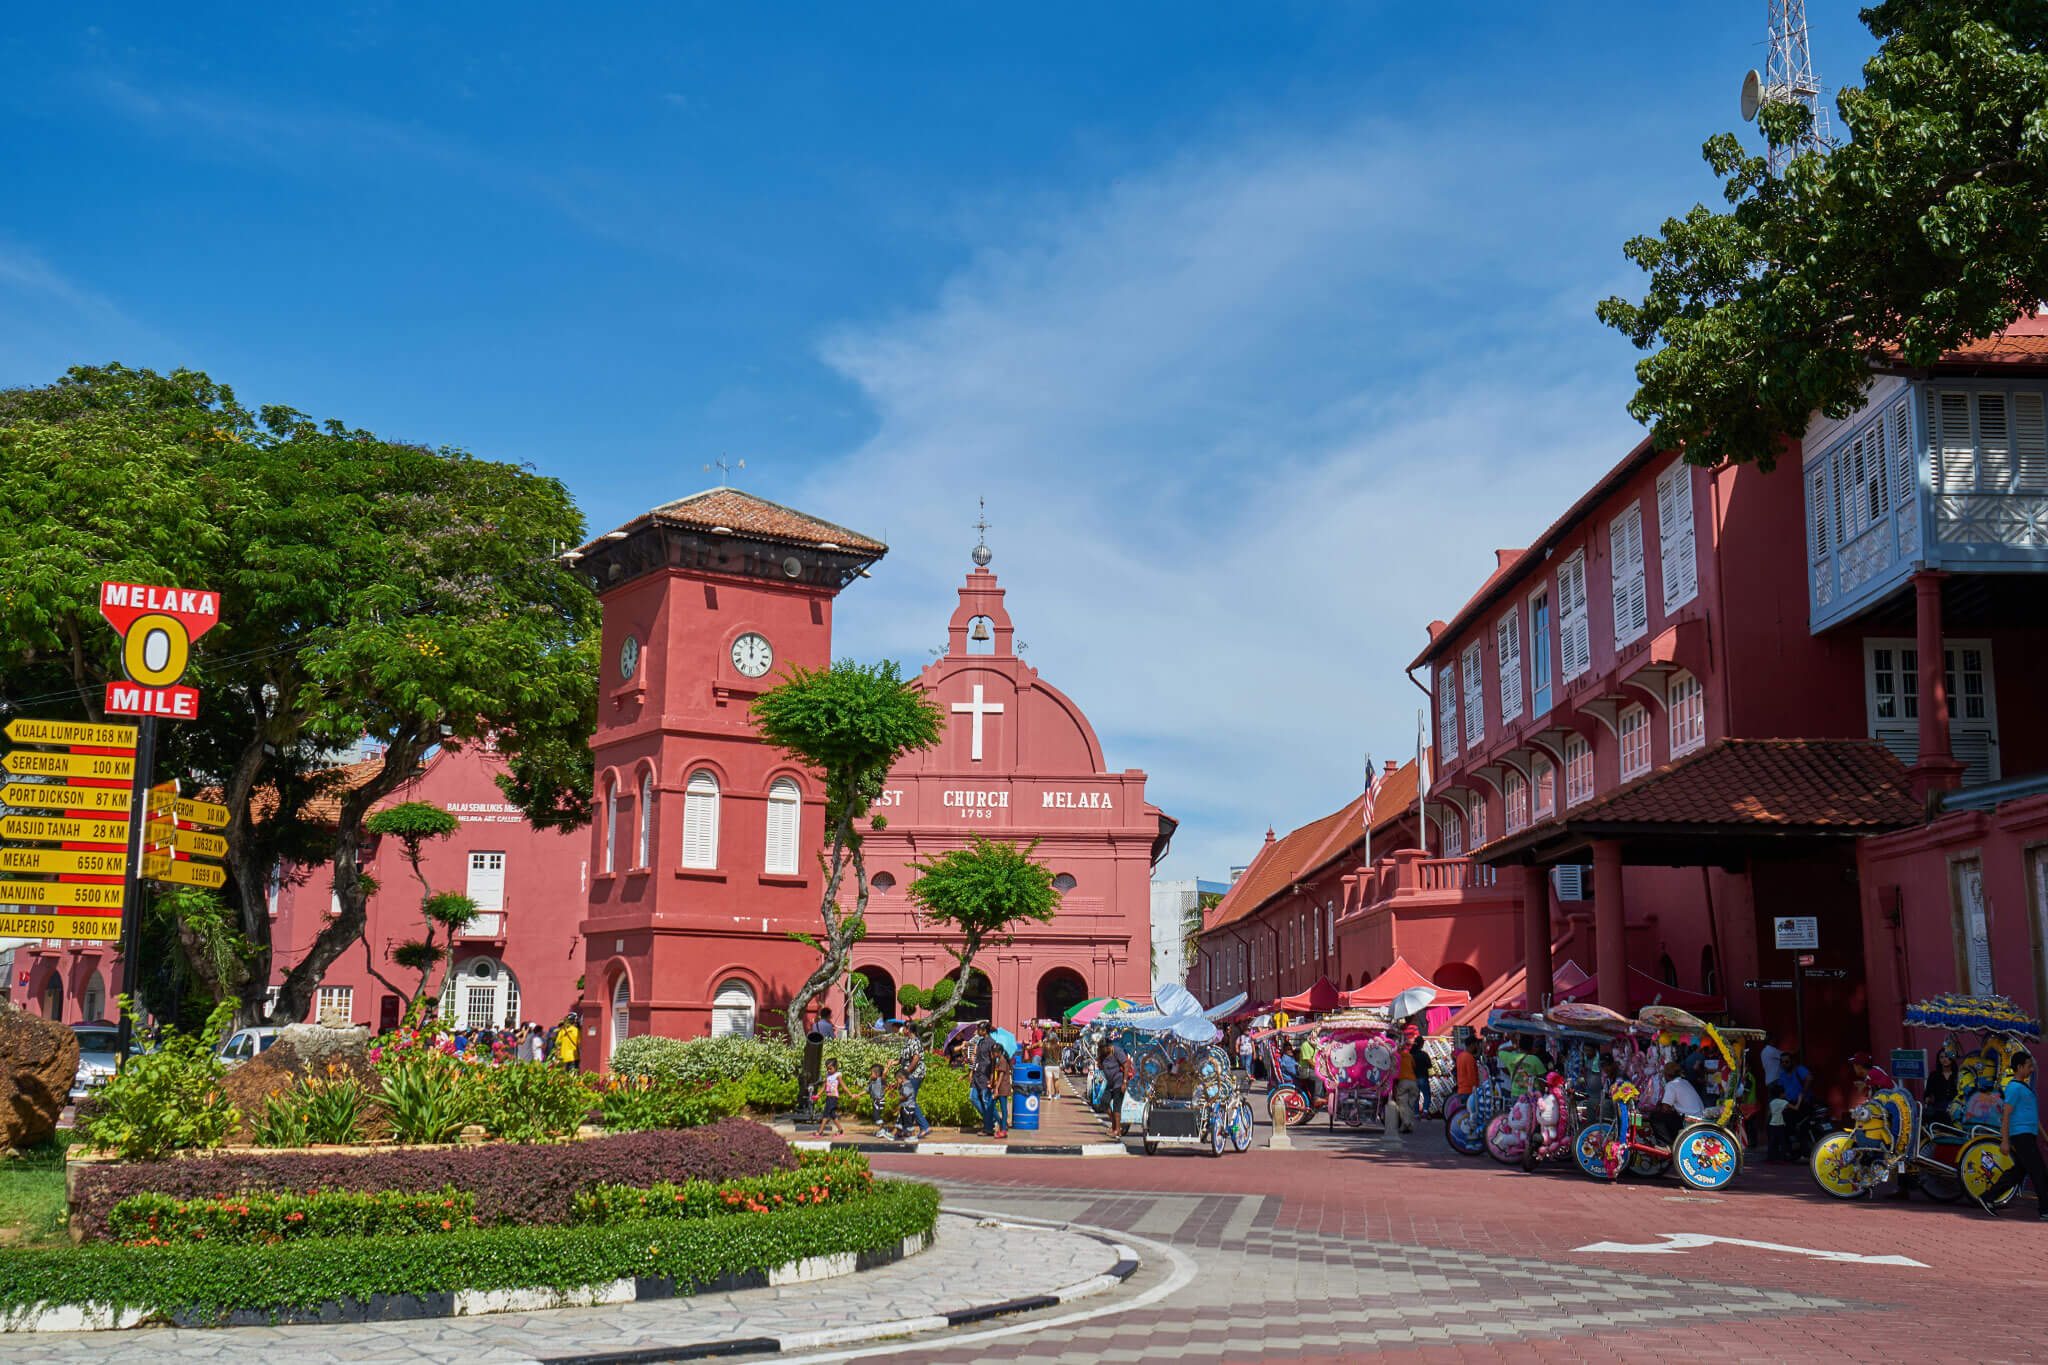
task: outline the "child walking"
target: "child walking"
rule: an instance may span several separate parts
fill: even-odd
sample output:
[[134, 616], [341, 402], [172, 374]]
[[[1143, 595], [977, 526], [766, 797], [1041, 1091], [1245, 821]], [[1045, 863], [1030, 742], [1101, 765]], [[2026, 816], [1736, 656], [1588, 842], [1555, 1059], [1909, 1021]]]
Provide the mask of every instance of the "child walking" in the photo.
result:
[[817, 1130], [818, 1136], [824, 1136], [828, 1130], [839, 1135], [844, 1135], [843, 1125], [837, 1117], [841, 1094], [841, 1073], [837, 1059], [827, 1060], [823, 1082], [824, 1110]]
[[1788, 1113], [1791, 1106], [1781, 1083], [1774, 1082], [1768, 1087], [1769, 1105], [1767, 1161], [1773, 1164], [1792, 1161], [1789, 1138]]
[[867, 1088], [873, 1118], [877, 1126], [876, 1136], [887, 1136], [889, 1129], [884, 1114], [887, 1091], [884, 1065], [875, 1062], [871, 1067]]

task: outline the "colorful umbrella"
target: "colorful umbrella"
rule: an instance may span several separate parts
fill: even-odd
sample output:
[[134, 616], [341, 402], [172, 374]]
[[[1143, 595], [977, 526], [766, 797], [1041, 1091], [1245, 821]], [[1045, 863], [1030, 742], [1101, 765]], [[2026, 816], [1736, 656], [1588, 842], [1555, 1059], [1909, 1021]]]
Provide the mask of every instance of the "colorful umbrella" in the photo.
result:
[[1084, 1001], [1068, 1010], [1064, 1017], [1069, 1023], [1080, 1024], [1092, 1023], [1100, 1014], [1118, 1012], [1135, 1008], [1135, 1002], [1115, 997], [1100, 997]]

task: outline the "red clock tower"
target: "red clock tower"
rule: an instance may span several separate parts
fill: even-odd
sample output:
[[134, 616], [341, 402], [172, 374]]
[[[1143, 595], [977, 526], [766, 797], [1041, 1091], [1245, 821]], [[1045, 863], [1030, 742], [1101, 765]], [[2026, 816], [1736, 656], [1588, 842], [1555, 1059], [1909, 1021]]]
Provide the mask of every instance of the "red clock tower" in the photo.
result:
[[720, 488], [664, 505], [581, 547], [578, 567], [589, 574], [604, 609], [588, 908], [582, 924], [584, 1065], [603, 1066], [617, 1040], [644, 1033], [686, 1037], [748, 1028], [795, 993], [815, 957], [788, 935], [817, 928], [823, 792], [816, 778], [760, 739], [749, 718], [749, 704], [790, 665], [821, 669], [830, 663], [832, 611], [836, 594], [886, 553], [885, 544], [735, 489]]

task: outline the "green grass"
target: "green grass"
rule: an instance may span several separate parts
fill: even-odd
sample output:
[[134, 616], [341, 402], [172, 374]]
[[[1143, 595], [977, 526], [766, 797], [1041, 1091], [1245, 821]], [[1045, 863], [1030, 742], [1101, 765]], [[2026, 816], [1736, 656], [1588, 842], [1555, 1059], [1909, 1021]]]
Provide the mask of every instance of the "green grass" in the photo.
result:
[[0, 1157], [0, 1249], [67, 1241], [66, 1219], [64, 1147], [59, 1139], [21, 1153]]

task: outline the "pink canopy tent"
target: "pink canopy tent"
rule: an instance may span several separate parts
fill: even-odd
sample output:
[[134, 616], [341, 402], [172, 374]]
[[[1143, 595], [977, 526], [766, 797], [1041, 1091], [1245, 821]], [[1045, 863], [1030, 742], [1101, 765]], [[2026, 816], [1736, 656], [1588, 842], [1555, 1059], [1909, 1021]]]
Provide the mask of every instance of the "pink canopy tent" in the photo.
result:
[[[1450, 1022], [1452, 1027], [1467, 1025], [1477, 1028], [1484, 1024], [1495, 1007], [1526, 1007], [1525, 974], [1520, 967], [1488, 984], [1467, 1006], [1457, 1012]], [[1591, 979], [1574, 960], [1567, 958], [1553, 969], [1552, 999], [1566, 998], [1564, 993]], [[1554, 951], [1560, 951], [1563, 945], [1554, 945]]]
[[1321, 977], [1307, 990], [1295, 995], [1283, 997], [1275, 1003], [1275, 1008], [1296, 1012], [1324, 1013], [1338, 1009], [1345, 999], [1343, 992], [1326, 977]]
[[1425, 1014], [1426, 1030], [1432, 1034], [1444, 1031], [1454, 1010], [1469, 1003], [1471, 996], [1466, 991], [1439, 986], [1430, 981], [1398, 955], [1389, 967], [1371, 981], [1345, 994], [1344, 1001], [1349, 1007], [1385, 1006], [1404, 990], [1425, 987], [1436, 992], [1436, 998]]
[[[1673, 1005], [1698, 1014], [1719, 1014], [1727, 1012], [1725, 997], [1708, 995], [1671, 985], [1631, 965], [1626, 976], [1629, 1011], [1634, 1011], [1651, 1004]], [[1598, 995], [1598, 978], [1596, 974], [1568, 988], [1560, 988], [1556, 996], [1559, 1000], [1596, 1000]]]

